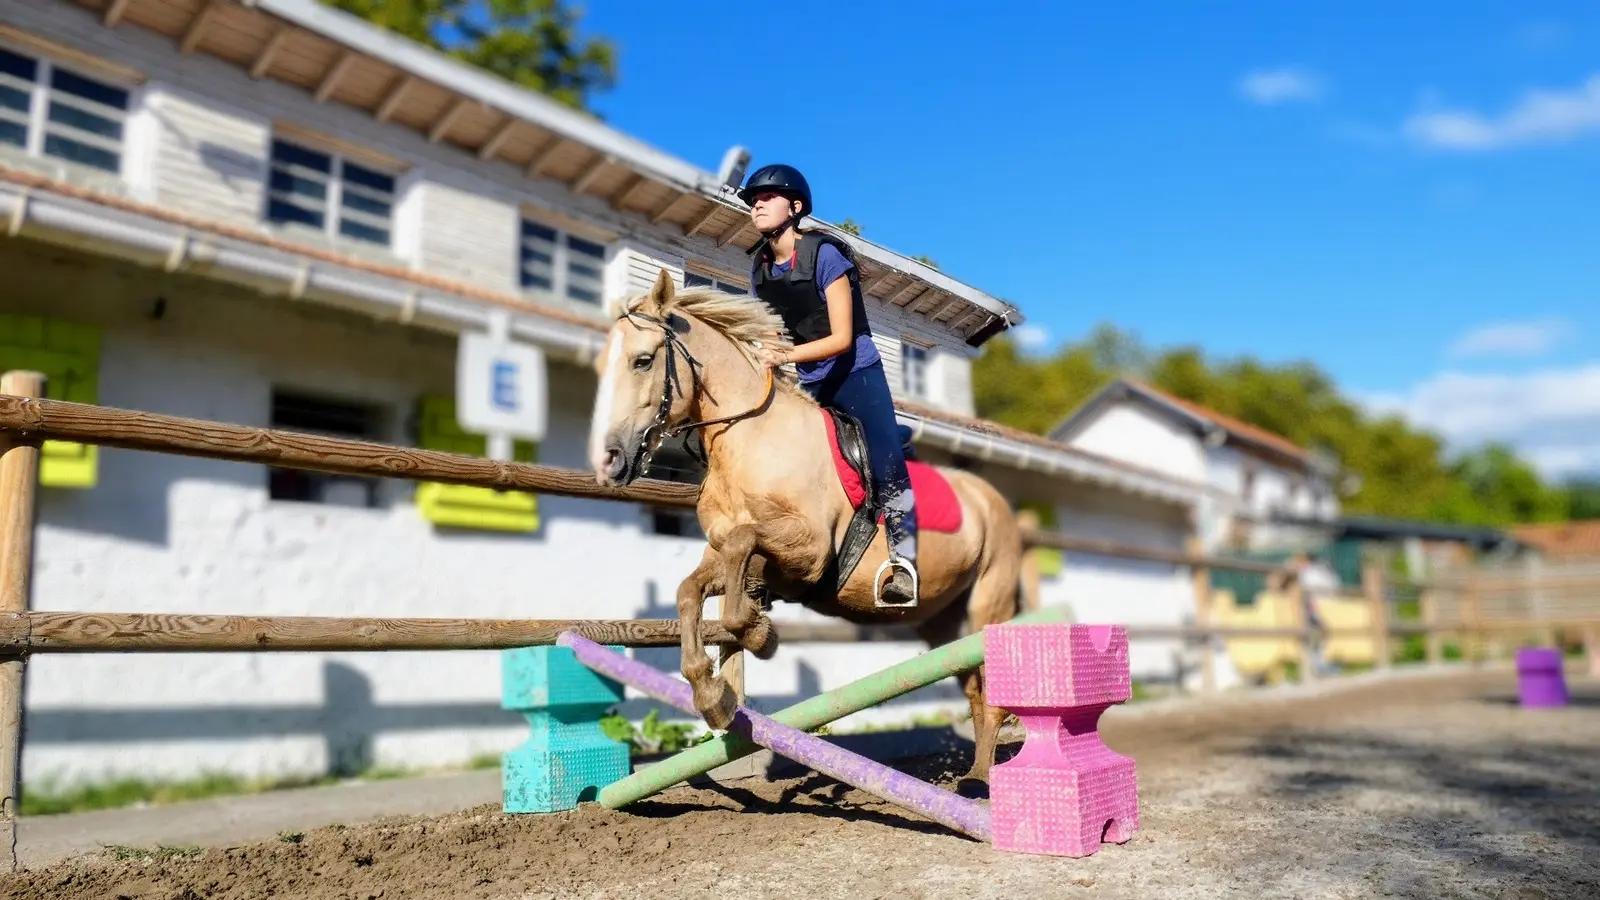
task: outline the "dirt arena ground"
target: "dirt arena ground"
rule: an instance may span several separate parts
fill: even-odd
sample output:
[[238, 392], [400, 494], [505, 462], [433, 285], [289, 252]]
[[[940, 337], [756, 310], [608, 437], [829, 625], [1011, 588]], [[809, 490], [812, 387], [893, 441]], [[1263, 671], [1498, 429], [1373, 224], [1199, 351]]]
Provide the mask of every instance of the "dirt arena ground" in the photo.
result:
[[[208, 849], [193, 856], [98, 854], [0, 878], [0, 897], [34, 900], [243, 900], [612, 898], [700, 900], [710, 896], [749, 898], [1106, 898], [1560, 898], [1600, 897], [1600, 683], [1573, 675], [1573, 706], [1557, 710], [1518, 709], [1512, 672], [1502, 669], [1371, 680], [1360, 687], [1298, 697], [1195, 703], [1169, 709], [1112, 709], [1104, 721], [1105, 742], [1139, 762], [1142, 828], [1133, 840], [1079, 860], [1003, 854], [819, 776], [705, 789], [681, 787], [623, 812], [586, 807], [552, 816], [504, 816], [492, 805], [443, 816], [316, 830], [299, 839]], [[965, 769], [966, 759], [923, 758], [898, 765], [933, 779]]]

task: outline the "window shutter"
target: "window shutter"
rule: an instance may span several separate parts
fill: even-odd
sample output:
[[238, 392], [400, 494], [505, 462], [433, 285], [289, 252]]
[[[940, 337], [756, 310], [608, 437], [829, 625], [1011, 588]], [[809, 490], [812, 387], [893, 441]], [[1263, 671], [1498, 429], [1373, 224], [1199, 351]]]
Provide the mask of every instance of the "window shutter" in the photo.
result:
[[[29, 370], [41, 372], [48, 380], [44, 391], [50, 399], [93, 405], [98, 403], [98, 371], [101, 337], [97, 327], [59, 320], [0, 313], [0, 371]], [[47, 440], [41, 444], [38, 477], [40, 486], [81, 489], [94, 487], [97, 482], [98, 447], [92, 444]]]

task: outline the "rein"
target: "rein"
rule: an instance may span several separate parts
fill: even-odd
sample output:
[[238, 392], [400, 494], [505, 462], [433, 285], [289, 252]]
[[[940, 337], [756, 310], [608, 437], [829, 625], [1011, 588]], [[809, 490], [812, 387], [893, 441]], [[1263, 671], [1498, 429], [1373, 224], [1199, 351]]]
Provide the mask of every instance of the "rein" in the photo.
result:
[[[667, 426], [674, 388], [681, 385], [676, 363], [679, 353], [683, 356], [693, 382], [694, 391], [698, 391], [700, 383], [697, 369], [700, 365], [682, 341], [667, 319], [636, 312], [625, 312], [619, 317], [656, 326], [663, 331], [666, 356], [666, 373], [655, 419], [643, 432], [634, 454], [635, 470], [642, 474], [649, 466], [654, 454], [664, 440], [678, 435], [714, 425], [731, 423], [754, 415], [771, 401], [775, 387], [773, 371], [769, 368], [765, 369], [766, 387], [762, 400], [743, 412], [701, 421], [690, 420], [675, 426]], [[685, 441], [685, 449], [702, 465], [710, 465], [704, 453], [702, 436], [702, 452], [698, 453]]]

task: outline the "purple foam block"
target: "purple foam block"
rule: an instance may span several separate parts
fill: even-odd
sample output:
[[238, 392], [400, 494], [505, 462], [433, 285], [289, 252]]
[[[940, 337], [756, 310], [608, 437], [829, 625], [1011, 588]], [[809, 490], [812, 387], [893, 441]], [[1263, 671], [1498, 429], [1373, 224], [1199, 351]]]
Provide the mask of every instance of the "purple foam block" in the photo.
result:
[[1517, 652], [1515, 662], [1517, 673], [1520, 705], [1524, 707], [1559, 707], [1567, 705], [1569, 699], [1564, 677], [1562, 655], [1558, 649], [1546, 648], [1523, 648]]
[[1058, 624], [1032, 625], [998, 624], [985, 628], [985, 680], [988, 702], [1016, 715], [1026, 730], [1025, 744], [1015, 757], [991, 769], [990, 785], [993, 838], [997, 850], [1081, 857], [1098, 852], [1103, 841], [1123, 844], [1139, 827], [1135, 762], [1105, 747], [1096, 729], [1103, 710], [1132, 696], [1126, 627]]
[[[919, 813], [950, 828], [980, 840], [991, 839], [989, 809], [982, 804], [927, 783], [741, 706], [728, 730], [777, 753], [807, 765], [817, 771], [888, 801]], [[695, 716], [692, 687], [656, 669], [612, 651], [571, 631], [557, 637], [557, 643], [572, 650], [576, 658], [586, 666]]]

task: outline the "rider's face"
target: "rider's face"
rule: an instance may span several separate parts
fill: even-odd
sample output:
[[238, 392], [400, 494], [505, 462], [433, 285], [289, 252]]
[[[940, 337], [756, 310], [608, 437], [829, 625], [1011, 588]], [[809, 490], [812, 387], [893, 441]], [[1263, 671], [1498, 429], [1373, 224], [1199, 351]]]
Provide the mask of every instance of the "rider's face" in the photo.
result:
[[759, 231], [767, 231], [781, 226], [789, 217], [798, 203], [774, 192], [769, 191], [761, 193], [754, 197], [751, 209], [752, 223]]

